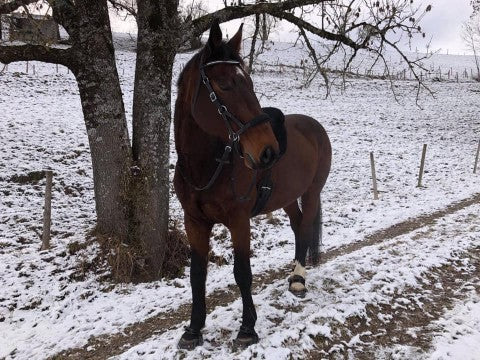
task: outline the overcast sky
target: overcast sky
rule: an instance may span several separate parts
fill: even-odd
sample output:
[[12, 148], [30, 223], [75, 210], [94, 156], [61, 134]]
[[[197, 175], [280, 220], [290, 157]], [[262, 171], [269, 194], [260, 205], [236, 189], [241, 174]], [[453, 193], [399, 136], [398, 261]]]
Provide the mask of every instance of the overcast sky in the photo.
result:
[[[436, 50], [441, 49], [444, 54], [448, 50], [450, 54], [462, 54], [468, 52], [460, 36], [462, 23], [468, 19], [471, 13], [471, 8], [469, 4], [469, 0], [414, 0], [418, 3], [429, 4], [433, 6], [432, 10], [423, 20], [421, 24], [427, 35], [427, 40], [417, 39], [412, 46], [414, 51], [416, 47], [420, 51], [425, 50], [428, 40], [432, 37], [431, 50]], [[291, 34], [289, 30], [292, 28], [284, 24], [275, 36], [276, 40], [285, 41], [291, 41], [295, 39], [295, 35]], [[112, 19], [112, 26], [115, 31], [134, 32], [135, 26], [131, 24], [126, 24], [118, 19]], [[240, 21], [236, 21], [222, 25], [222, 27], [230, 36], [235, 32], [239, 25]], [[204, 0], [204, 3], [208, 4], [210, 10], [214, 10], [223, 6], [222, 0]]]
[[468, 0], [433, 0], [430, 2], [433, 6], [432, 12], [423, 19], [422, 25], [426, 32], [433, 37], [432, 42], [432, 49], [442, 48], [444, 53], [448, 48], [451, 53], [458, 53], [462, 54], [467, 51], [460, 35], [462, 23], [468, 20], [472, 11]]

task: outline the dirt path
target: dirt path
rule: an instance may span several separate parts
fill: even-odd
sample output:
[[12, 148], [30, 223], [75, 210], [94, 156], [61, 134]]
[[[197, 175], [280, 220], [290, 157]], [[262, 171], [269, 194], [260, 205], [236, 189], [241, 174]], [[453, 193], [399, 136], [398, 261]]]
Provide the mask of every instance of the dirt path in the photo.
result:
[[[160, 334], [182, 322], [189, 319], [190, 309], [190, 303], [182, 305], [174, 312], [162, 313], [140, 322], [129, 325], [122, 332], [115, 334], [109, 334], [90, 338], [87, 344], [83, 347], [64, 350], [49, 359], [102, 359], [121, 354], [130, 348], [145, 341], [154, 335]], [[326, 262], [340, 256], [352, 253], [365, 247], [377, 244], [435, 223], [436, 220], [480, 202], [480, 193], [471, 197], [449, 205], [442, 209], [429, 214], [410, 219], [365, 237], [364, 241], [346, 245], [323, 254], [322, 261]], [[239, 294], [236, 288], [226, 290], [217, 290], [207, 297], [208, 312], [217, 307], [227, 305], [238, 298]], [[257, 276], [254, 281], [254, 292], [259, 292], [265, 286], [280, 278], [286, 278], [292, 269], [288, 266], [265, 273], [261, 276]], [[440, 276], [446, 284], [455, 283], [447, 268], [440, 271]], [[335, 345], [335, 340], [325, 343], [325, 339], [316, 339], [321, 346], [323, 353]], [[407, 313], [404, 320], [399, 319], [399, 324], [403, 321], [408, 322], [413, 317], [420, 320], [417, 309]], [[450, 298], [445, 295], [439, 294], [440, 298], [434, 302], [443, 305]], [[353, 325], [360, 329], [364, 328], [361, 323], [355, 324], [352, 318]], [[379, 310], [373, 307], [369, 309], [373, 314]], [[341, 337], [336, 340], [340, 343], [345, 340]], [[387, 341], [391, 337], [384, 337]]]

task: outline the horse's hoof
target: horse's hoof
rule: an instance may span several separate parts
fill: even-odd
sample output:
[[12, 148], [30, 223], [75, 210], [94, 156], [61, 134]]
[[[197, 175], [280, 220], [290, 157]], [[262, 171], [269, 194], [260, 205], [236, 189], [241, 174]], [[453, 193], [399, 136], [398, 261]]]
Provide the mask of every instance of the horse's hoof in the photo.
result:
[[188, 327], [186, 327], [184, 333], [178, 343], [178, 348], [184, 350], [193, 350], [194, 348], [203, 344], [203, 338], [200, 332], [201, 331], [196, 331]]
[[289, 278], [289, 291], [295, 296], [300, 298], [304, 298], [306, 294], [307, 290], [305, 286], [305, 280], [302, 276], [298, 275], [294, 275]]
[[307, 291], [305, 288], [302, 290], [295, 290], [291, 288], [288, 290], [295, 296], [299, 298], [305, 298]]
[[257, 334], [253, 328], [250, 329], [242, 326], [236, 338], [233, 343], [233, 349], [234, 351], [241, 350], [245, 349], [251, 345], [258, 343], [259, 339], [258, 335]]

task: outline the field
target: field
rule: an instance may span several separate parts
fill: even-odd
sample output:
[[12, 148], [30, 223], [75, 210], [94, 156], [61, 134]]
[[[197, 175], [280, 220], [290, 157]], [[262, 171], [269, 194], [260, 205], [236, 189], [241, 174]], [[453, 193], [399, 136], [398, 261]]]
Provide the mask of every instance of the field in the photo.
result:
[[[260, 58], [259, 70], [252, 76], [262, 106], [277, 106], [287, 113], [303, 113], [318, 119], [326, 129], [333, 145], [333, 169], [322, 194], [323, 216], [323, 260], [321, 266], [307, 269], [307, 298], [299, 300], [287, 291], [287, 278], [292, 267], [294, 241], [287, 218], [281, 210], [273, 214], [274, 222], [262, 216], [252, 219], [252, 270], [254, 274], [254, 301], [258, 312], [257, 331], [262, 340], [244, 351], [232, 352], [231, 344], [241, 323], [241, 304], [233, 276], [233, 259], [228, 232], [221, 226], [216, 226], [211, 242], [212, 260], [207, 281], [209, 313], [203, 334], [206, 344], [190, 353], [179, 352], [175, 347], [189, 316], [191, 298], [188, 271], [179, 278], [138, 285], [109, 283], [100, 263], [95, 273], [88, 270], [100, 249], [88, 237], [95, 220], [89, 148], [75, 79], [64, 67], [32, 62], [26, 75], [26, 63], [11, 64], [0, 76], [0, 329], [0, 359], [87, 358], [143, 359], [198, 358], [227, 359], [319, 359], [323, 358], [394, 359], [480, 359], [480, 175], [472, 172], [480, 134], [480, 84], [467, 79], [426, 81], [435, 96], [423, 92], [417, 105], [415, 83], [408, 80], [394, 82], [395, 98], [388, 80], [359, 77], [347, 78], [346, 89], [334, 88], [328, 99], [320, 78], [307, 88], [302, 87], [304, 70], [277, 64], [297, 65], [302, 53], [289, 54], [290, 63], [282, 60], [281, 44]], [[48, 167], [54, 171], [51, 251], [39, 252], [45, 178], [41, 172]], [[131, 116], [135, 53], [121, 50], [116, 52], [128, 116]], [[443, 55], [432, 58], [428, 66], [462, 72], [473, 60], [468, 57]], [[375, 155], [380, 200], [373, 200], [369, 152]], [[422, 187], [416, 187], [423, 143], [428, 145]], [[181, 223], [181, 209], [172, 190], [171, 218]], [[180, 54], [176, 61], [175, 78], [183, 65], [193, 54]], [[171, 165], [176, 162], [172, 144]]]

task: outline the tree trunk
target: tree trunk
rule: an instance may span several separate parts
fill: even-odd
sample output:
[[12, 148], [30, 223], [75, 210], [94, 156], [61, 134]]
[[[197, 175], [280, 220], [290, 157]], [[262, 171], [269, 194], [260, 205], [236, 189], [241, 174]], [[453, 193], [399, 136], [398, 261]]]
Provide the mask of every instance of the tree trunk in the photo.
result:
[[137, 54], [133, 108], [133, 159], [138, 169], [133, 186], [133, 216], [131, 226], [131, 235], [142, 242], [145, 253], [148, 272], [155, 277], [161, 275], [168, 235], [169, 203], [169, 139], [171, 116], [171, 84], [173, 64], [179, 41], [179, 22], [177, 10], [178, 1], [160, 2], [152, 0], [138, 1], [138, 12], [137, 21], [138, 27]]
[[248, 71], [251, 75], [253, 73], [254, 57], [255, 54], [256, 40], [258, 36], [260, 27], [260, 15], [256, 13], [255, 18], [255, 29], [253, 34], [252, 37], [251, 45], [249, 55]]
[[473, 43], [472, 50], [473, 48], [474, 57], [477, 70], [477, 81], [480, 81], [480, 64], [479, 57], [477, 53], [477, 48], [475, 43]]
[[75, 35], [76, 39], [74, 48], [76, 61], [71, 68], [76, 77], [78, 83], [82, 106], [91, 152], [97, 220], [97, 231], [102, 234], [112, 235], [122, 241], [126, 241], [128, 228], [128, 195], [129, 171], [131, 164], [131, 149], [128, 134], [122, 94], [116, 66], [112, 37], [109, 22], [106, 2], [101, 1], [79, 2], [77, 6], [78, 10], [77, 16], [81, 19]]
[[261, 39], [262, 43], [261, 50], [262, 53], [265, 49], [265, 45], [268, 39], [269, 35], [267, 23], [267, 16], [264, 12], [262, 15], [262, 35]]

